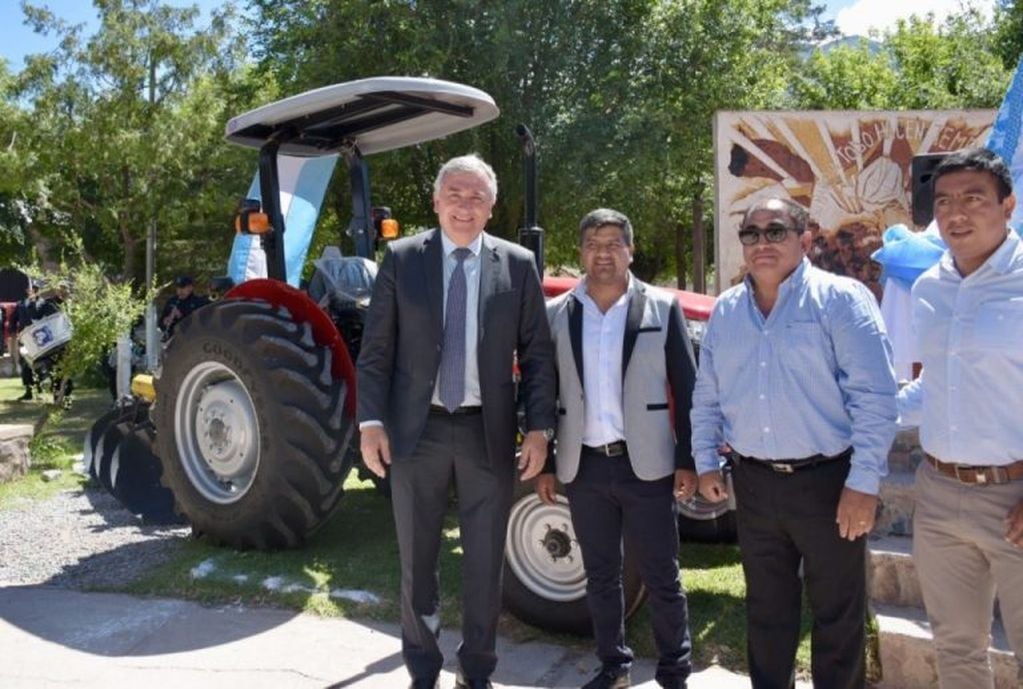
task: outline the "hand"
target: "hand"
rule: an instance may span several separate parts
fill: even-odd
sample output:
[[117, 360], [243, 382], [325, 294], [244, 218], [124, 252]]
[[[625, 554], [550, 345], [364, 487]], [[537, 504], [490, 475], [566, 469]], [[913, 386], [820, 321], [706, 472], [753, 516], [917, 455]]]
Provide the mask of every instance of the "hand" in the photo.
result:
[[547, 441], [543, 432], [538, 430], [528, 432], [522, 442], [518, 467], [522, 472], [520, 476], [520, 481], [527, 481], [538, 475], [545, 465], [547, 454]]
[[1006, 519], [1007, 526], [1006, 539], [1018, 548], [1023, 548], [1023, 500], [1020, 500], [1009, 512]]
[[873, 528], [877, 503], [877, 496], [860, 492], [847, 487], [842, 491], [837, 510], [836, 521], [838, 525], [840, 537], [852, 541], [870, 532]]
[[545, 473], [538, 476], [534, 485], [534, 489], [538, 497], [545, 503], [553, 506], [556, 502], [556, 497], [557, 493], [556, 488], [556, 476], [552, 473]]
[[674, 495], [677, 500], [688, 500], [694, 496], [698, 487], [698, 479], [695, 471], [682, 469], [676, 469], [674, 473]]
[[723, 475], [720, 470], [715, 470], [699, 475], [699, 491], [702, 496], [710, 502], [715, 503], [721, 502], [729, 498]]
[[389, 439], [383, 426], [371, 425], [362, 429], [360, 446], [363, 462], [372, 473], [381, 478], [386, 476], [386, 465], [391, 465], [391, 456], [389, 446]]

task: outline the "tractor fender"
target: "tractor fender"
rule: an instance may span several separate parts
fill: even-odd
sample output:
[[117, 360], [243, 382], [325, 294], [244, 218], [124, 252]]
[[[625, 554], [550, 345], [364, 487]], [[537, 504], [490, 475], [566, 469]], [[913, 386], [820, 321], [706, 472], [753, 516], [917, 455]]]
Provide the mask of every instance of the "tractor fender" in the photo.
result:
[[232, 288], [224, 295], [224, 299], [237, 299], [264, 300], [276, 307], [284, 307], [290, 312], [296, 322], [308, 322], [311, 326], [314, 340], [317, 345], [330, 348], [333, 353], [331, 371], [335, 379], [342, 379], [346, 382], [345, 415], [351, 417], [355, 415], [356, 395], [354, 366], [343, 338], [326, 312], [317, 305], [306, 293], [280, 281], [269, 279], [251, 279]]

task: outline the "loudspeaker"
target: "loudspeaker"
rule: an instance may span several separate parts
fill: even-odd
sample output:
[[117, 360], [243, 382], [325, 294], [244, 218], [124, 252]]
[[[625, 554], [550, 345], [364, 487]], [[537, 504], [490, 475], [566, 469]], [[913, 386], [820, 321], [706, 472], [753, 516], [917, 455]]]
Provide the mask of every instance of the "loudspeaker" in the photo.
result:
[[933, 218], [933, 190], [932, 179], [934, 170], [943, 159], [951, 153], [936, 153], [934, 154], [923, 154], [914, 156], [911, 163], [912, 186], [911, 190], [913, 223], [920, 227], [924, 227], [930, 223]]

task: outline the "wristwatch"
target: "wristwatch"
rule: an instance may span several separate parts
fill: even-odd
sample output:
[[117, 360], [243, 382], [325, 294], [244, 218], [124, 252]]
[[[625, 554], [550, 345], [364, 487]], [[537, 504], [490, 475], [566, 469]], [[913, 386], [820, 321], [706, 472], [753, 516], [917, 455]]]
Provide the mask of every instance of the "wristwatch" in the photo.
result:
[[553, 440], [556, 432], [554, 428], [546, 428], [541, 430], [546, 441], [549, 442]]

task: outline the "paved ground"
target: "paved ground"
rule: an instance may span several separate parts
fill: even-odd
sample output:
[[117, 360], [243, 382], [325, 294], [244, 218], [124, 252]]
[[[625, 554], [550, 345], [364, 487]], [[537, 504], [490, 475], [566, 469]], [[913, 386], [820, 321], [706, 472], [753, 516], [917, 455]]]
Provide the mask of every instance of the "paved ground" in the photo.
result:
[[[97, 689], [128, 686], [150, 689], [316, 688], [401, 689], [409, 682], [400, 657], [400, 642], [396, 625], [321, 618], [282, 610], [229, 606], [207, 607], [180, 600], [139, 598], [118, 594], [84, 593], [54, 587], [0, 585], [0, 687], [7, 689], [66, 687]], [[544, 687], [579, 687], [596, 667], [593, 657], [550, 644], [530, 643], [519, 644], [499, 640], [500, 663], [494, 678], [497, 688]], [[690, 689], [734, 689], [749, 687], [748, 678], [715, 667], [703, 670], [690, 678]], [[655, 689], [653, 661], [643, 660], [632, 671], [635, 687]], [[441, 635], [446, 658], [453, 658], [457, 634]], [[454, 685], [453, 666], [450, 660], [442, 677], [441, 689], [449, 689]]]

